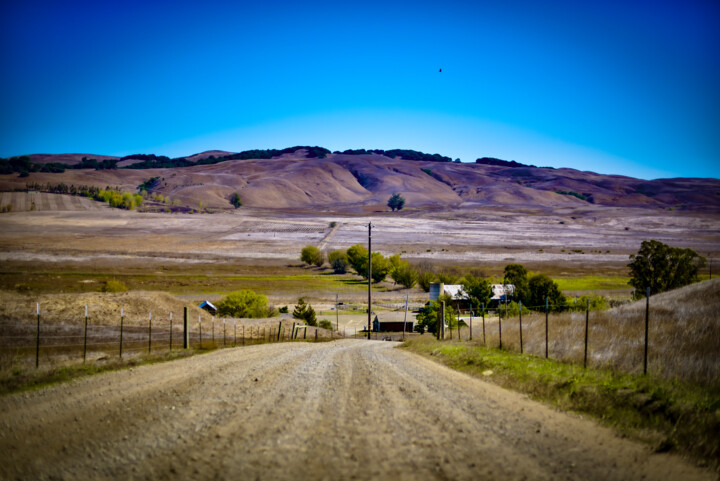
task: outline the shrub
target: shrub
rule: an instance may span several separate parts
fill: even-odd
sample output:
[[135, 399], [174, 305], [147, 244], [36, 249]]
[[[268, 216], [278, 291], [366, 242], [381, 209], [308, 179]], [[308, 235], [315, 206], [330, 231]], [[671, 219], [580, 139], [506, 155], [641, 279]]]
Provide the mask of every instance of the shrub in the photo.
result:
[[333, 330], [333, 326], [331, 322], [331, 321], [324, 319], [319, 322], [319, 327], [325, 329], [329, 330]]
[[114, 292], [112, 293], [120, 292], [124, 292], [128, 290], [128, 287], [123, 282], [113, 279], [109, 279], [111, 280], [106, 281], [104, 285], [102, 286], [101, 291], [104, 292]]
[[229, 201], [236, 209], [243, 205], [241, 201], [241, 199], [240, 195], [236, 192], [234, 192], [230, 197]]
[[223, 316], [242, 318], [258, 318], [271, 317], [276, 314], [276, 310], [268, 305], [268, 300], [265, 295], [257, 294], [250, 290], [241, 290], [236, 292], [231, 293], [218, 304], [218, 315]]
[[324, 259], [323, 253], [315, 246], [309, 245], [302, 249], [300, 259], [304, 262], [309, 265], [314, 265], [318, 267], [322, 266]]
[[328, 256], [328, 261], [331, 265], [333, 269], [336, 274], [343, 274], [347, 272], [348, 260], [347, 251], [343, 250], [335, 250], [330, 252]]
[[289, 311], [288, 306], [283, 306], [279, 308], [279, 313], [288, 313]]

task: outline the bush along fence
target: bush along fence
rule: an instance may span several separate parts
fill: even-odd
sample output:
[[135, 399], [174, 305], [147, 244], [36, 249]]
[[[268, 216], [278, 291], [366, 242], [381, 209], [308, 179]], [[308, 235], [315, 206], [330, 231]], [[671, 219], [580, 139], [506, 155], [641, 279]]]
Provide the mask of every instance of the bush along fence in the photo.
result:
[[702, 342], [692, 331], [692, 326], [684, 326], [663, 320], [664, 313], [661, 308], [653, 315], [648, 292], [644, 308], [610, 313], [606, 311], [592, 311], [589, 301], [573, 312], [553, 313], [546, 302], [544, 306], [523, 306], [520, 302], [509, 316], [505, 313], [506, 306], [499, 306], [492, 317], [483, 309], [475, 315], [460, 317], [463, 322], [450, 324], [446, 322], [444, 303], [438, 310], [437, 327], [434, 334], [438, 340], [474, 341], [483, 346], [518, 351], [522, 354], [531, 354], [539, 357], [552, 358], [579, 363], [586, 367], [590, 365], [615, 367], [625, 371], [647, 374], [649, 370], [654, 370], [666, 377], [678, 377], [703, 382], [713, 381], [720, 370], [717, 366], [705, 365], [699, 366], [692, 342]]
[[101, 323], [92, 317], [92, 313], [86, 305], [84, 313], [78, 313], [77, 319], [46, 319], [42, 314], [41, 307], [38, 303], [33, 322], [0, 322], [0, 352], [4, 357], [33, 359], [36, 367], [40, 366], [41, 361], [62, 360], [75, 360], [85, 362], [89, 360], [104, 360], [114, 356], [121, 358], [139, 354], [157, 353], [181, 349], [210, 349], [242, 346], [274, 342], [285, 342], [302, 339], [308, 341], [324, 341], [343, 337], [340, 333], [287, 320], [251, 325], [244, 320], [219, 318], [208, 315], [200, 315], [195, 319], [191, 319], [186, 307], [180, 319], [174, 318], [172, 312], [162, 316], [149, 312], [143, 320], [136, 318], [128, 319], [123, 308], [117, 313], [117, 323], [109, 324], [106, 316]]

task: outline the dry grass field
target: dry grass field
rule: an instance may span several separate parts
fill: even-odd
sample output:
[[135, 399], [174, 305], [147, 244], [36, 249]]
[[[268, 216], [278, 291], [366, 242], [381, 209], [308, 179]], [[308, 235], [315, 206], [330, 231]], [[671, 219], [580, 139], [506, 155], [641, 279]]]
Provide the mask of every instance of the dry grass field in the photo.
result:
[[[714, 279], [650, 297], [648, 357], [648, 371], [661, 377], [717, 386], [720, 377], [720, 279]], [[644, 347], [645, 299], [606, 311], [591, 311], [589, 315], [588, 364], [595, 367], [607, 367], [630, 373], [642, 373]], [[586, 312], [567, 312], [560, 314], [550, 314], [548, 323], [549, 357], [570, 362], [583, 364]], [[545, 357], [545, 314], [531, 314], [522, 317], [524, 353]], [[520, 352], [519, 317], [502, 320], [502, 348]], [[496, 347], [499, 343], [497, 317], [486, 323], [486, 345]], [[473, 340], [482, 343], [480, 319], [474, 318]], [[469, 338], [469, 330], [465, 327], [460, 334], [464, 340]]]

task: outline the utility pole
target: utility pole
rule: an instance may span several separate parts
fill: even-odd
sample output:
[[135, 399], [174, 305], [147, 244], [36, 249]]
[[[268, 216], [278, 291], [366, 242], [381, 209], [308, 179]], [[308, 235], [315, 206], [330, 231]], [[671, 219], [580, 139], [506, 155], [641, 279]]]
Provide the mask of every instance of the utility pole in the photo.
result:
[[371, 285], [372, 279], [371, 275], [372, 271], [372, 265], [371, 258], [372, 254], [371, 243], [371, 231], [372, 225], [371, 221], [368, 225], [368, 327], [367, 325], [368, 333], [368, 340], [372, 339], [371, 338], [371, 318], [372, 308]]

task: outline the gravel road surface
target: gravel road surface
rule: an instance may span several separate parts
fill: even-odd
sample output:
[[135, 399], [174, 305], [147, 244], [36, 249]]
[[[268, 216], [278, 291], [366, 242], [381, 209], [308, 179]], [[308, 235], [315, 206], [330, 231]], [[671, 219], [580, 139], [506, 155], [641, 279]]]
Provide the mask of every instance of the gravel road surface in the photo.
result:
[[317, 480], [368, 479], [417, 480], [431, 479], [566, 480], [715, 479], [713, 475], [668, 454], [652, 454], [648, 448], [614, 436], [610, 431], [576, 415], [560, 413], [513, 392], [451, 370], [394, 347], [394, 343], [348, 340], [324, 343], [284, 343], [222, 350], [177, 361], [99, 375], [29, 393], [0, 397], [0, 479], [170, 479]]

